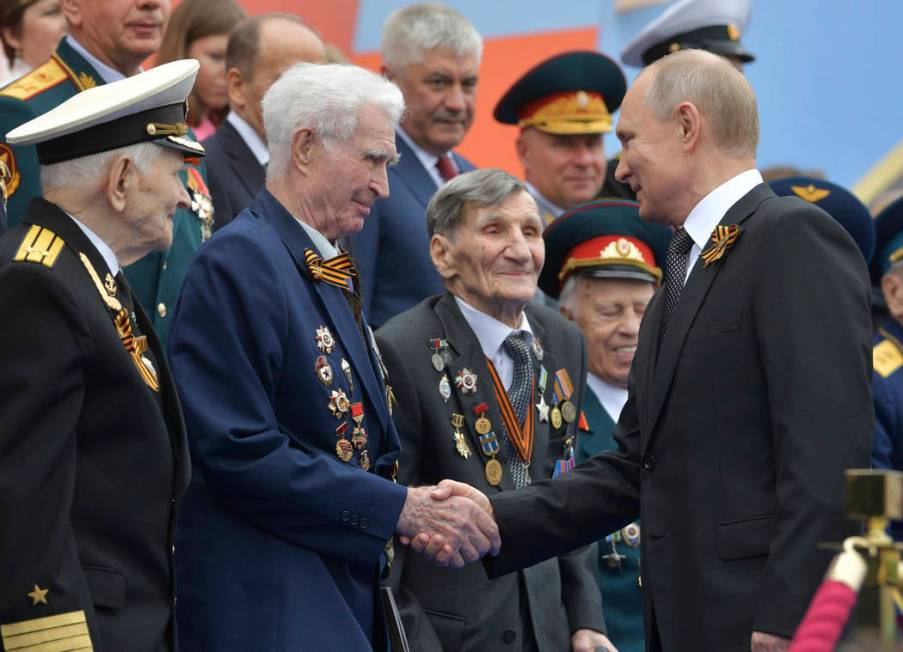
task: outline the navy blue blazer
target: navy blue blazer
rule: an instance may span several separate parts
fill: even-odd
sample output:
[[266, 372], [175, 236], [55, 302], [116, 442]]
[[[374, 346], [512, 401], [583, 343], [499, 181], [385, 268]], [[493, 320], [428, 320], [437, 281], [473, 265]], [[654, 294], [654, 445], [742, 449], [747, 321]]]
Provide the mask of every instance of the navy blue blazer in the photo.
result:
[[[406, 489], [387, 480], [399, 452], [399, 440], [387, 408], [376, 352], [361, 336], [341, 289], [312, 280], [304, 264], [303, 251], [315, 247], [300, 225], [269, 192], [263, 189], [251, 205], [202, 247], [190, 269], [172, 322], [170, 355], [188, 426], [194, 477], [183, 504], [177, 539], [178, 620], [180, 645], [186, 650], [386, 650], [384, 623], [378, 603], [378, 573], [405, 499]], [[346, 438], [350, 441], [354, 424], [347, 413], [338, 419], [330, 410], [330, 393], [342, 390], [353, 403], [362, 402], [371, 472], [359, 468], [360, 451], [346, 464], [336, 456], [337, 426], [347, 422]], [[325, 326], [334, 337], [334, 350], [320, 351], [315, 333]], [[323, 355], [333, 371], [329, 385], [319, 379], [317, 359]], [[342, 360], [350, 364], [350, 384], [343, 370]]]
[[[350, 239], [349, 245], [361, 274], [365, 309], [372, 325], [376, 328], [428, 297], [445, 291], [441, 278], [434, 268], [429, 253], [429, 238], [427, 234], [425, 217], [426, 207], [437, 187], [433, 179], [412, 150], [401, 136], [396, 133], [396, 147], [401, 157], [397, 166], [389, 169], [388, 175], [390, 196], [374, 204], [362, 230]], [[476, 169], [474, 165], [457, 154], [451, 153], [459, 171], [464, 172]]]

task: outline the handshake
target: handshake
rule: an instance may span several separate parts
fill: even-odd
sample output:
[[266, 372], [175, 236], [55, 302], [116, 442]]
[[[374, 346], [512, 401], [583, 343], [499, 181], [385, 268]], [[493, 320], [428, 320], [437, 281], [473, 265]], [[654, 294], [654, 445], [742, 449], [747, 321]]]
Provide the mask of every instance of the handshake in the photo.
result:
[[441, 566], [463, 567], [467, 563], [479, 560], [487, 554], [497, 555], [502, 544], [498, 528], [493, 518], [491, 505], [486, 495], [469, 485], [449, 480], [444, 480], [437, 486], [409, 488], [403, 508], [396, 527], [401, 543], [409, 546]]

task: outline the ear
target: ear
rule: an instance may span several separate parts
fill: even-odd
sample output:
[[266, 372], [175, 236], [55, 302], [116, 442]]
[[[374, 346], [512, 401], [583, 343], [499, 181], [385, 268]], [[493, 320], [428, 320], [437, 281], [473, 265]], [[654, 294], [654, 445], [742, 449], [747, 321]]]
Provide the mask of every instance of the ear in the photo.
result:
[[681, 141], [684, 151], [692, 151], [696, 146], [700, 137], [701, 131], [701, 116], [697, 107], [693, 104], [689, 102], [683, 102], [676, 108], [676, 120], [680, 130]]
[[525, 161], [528, 153], [528, 146], [527, 139], [525, 136], [526, 130], [522, 130], [518, 135], [516, 142], [516, 152], [522, 167], [526, 168], [526, 165]]
[[81, 27], [83, 20], [81, 9], [81, 0], [61, 0], [60, 4], [68, 26]]
[[561, 315], [570, 321], [575, 321], [575, 316], [569, 308], [562, 304], [559, 304], [559, 311]]
[[898, 273], [896, 269], [884, 274], [881, 280], [881, 289], [890, 314], [898, 321], [903, 323], [903, 274]]
[[440, 234], [436, 234], [432, 236], [430, 243], [430, 257], [435, 268], [440, 275], [445, 280], [449, 280], [457, 275], [457, 268], [454, 253], [454, 248], [451, 242], [446, 236]]
[[244, 89], [245, 85], [238, 68], [229, 68], [226, 74], [227, 80], [227, 92], [230, 105], [239, 108], [244, 109], [247, 103], [245, 96]]
[[113, 210], [119, 213], [125, 212], [128, 202], [128, 196], [137, 184], [137, 170], [132, 159], [128, 156], [119, 156], [114, 160], [109, 169], [106, 179], [106, 196], [110, 206]]
[[313, 131], [307, 127], [299, 130], [293, 135], [291, 148], [292, 160], [296, 168], [300, 170], [304, 170], [308, 168], [313, 159], [315, 153], [314, 151], [317, 145], [317, 140]]
[[21, 43], [21, 39], [15, 34], [15, 30], [9, 26], [4, 26], [0, 32], [2, 35], [2, 40], [6, 42], [13, 50], [18, 51], [20, 50]]
[[381, 65], [380, 72], [381, 75], [386, 79], [391, 81], [393, 78], [393, 76], [391, 72], [385, 65]]

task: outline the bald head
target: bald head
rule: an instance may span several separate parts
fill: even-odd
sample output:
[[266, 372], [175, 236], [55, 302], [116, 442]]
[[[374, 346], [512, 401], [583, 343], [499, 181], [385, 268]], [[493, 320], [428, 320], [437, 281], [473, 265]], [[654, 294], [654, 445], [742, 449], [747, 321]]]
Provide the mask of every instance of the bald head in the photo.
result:
[[264, 94], [281, 74], [298, 62], [323, 63], [327, 61], [324, 46], [317, 34], [292, 14], [272, 13], [249, 18], [237, 27], [230, 36], [227, 51], [227, 72], [230, 107], [256, 130], [260, 138], [265, 138], [262, 116], [261, 103]]

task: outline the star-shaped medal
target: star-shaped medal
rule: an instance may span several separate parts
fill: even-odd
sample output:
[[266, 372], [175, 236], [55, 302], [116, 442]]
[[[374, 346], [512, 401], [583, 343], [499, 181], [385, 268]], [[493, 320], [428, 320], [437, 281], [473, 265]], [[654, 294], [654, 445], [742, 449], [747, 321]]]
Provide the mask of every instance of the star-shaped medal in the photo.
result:
[[539, 413], [539, 418], [540, 422], [548, 422], [549, 418], [549, 408], [548, 404], [544, 401], [544, 395], [540, 394], [540, 402], [535, 405]]
[[39, 604], [48, 604], [46, 596], [50, 589], [43, 589], [39, 587], [36, 583], [33, 591], [28, 593], [27, 596], [33, 600], [33, 606], [37, 606]]
[[477, 375], [465, 367], [456, 375], [455, 382], [456, 387], [464, 394], [475, 393], [477, 386]]
[[323, 326], [317, 327], [315, 337], [319, 351], [323, 354], [327, 355], [333, 353], [335, 346], [335, 342], [333, 337], [327, 326]]
[[340, 389], [331, 391], [328, 406], [334, 417], [341, 420], [350, 410], [350, 402], [343, 390]]

